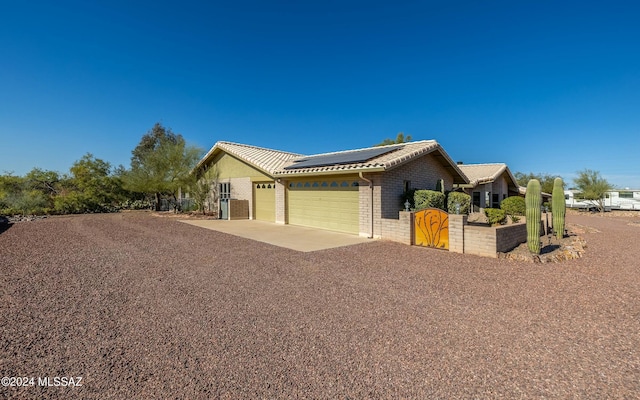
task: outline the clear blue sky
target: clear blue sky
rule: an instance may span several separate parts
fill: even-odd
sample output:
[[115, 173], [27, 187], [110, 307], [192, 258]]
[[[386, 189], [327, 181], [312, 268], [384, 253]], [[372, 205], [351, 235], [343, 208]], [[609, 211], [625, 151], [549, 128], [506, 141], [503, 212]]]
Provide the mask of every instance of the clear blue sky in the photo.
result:
[[115, 165], [129, 166], [131, 151], [157, 121], [206, 151], [219, 139], [308, 154], [370, 146], [401, 131], [418, 139], [436, 139], [454, 159], [467, 163], [506, 162], [513, 172], [538, 172], [561, 175], [569, 181], [579, 169], [596, 169], [614, 185], [640, 188], [640, 3], [635, 1], [330, 1], [66, 1], [0, 1], [0, 172], [9, 171], [21, 175], [36, 167], [64, 172], [87, 152]]

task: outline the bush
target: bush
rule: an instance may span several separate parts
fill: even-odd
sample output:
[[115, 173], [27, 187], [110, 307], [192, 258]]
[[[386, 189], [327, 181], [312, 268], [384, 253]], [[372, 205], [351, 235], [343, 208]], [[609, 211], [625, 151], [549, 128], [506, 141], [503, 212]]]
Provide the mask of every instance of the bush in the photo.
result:
[[500, 207], [505, 213], [507, 215], [512, 216], [510, 217], [517, 216], [521, 216], [525, 215], [526, 206], [525, 205], [525, 201], [524, 197], [516, 196], [512, 196], [505, 199], [501, 202]]
[[456, 209], [459, 205], [459, 214], [468, 214], [470, 208], [471, 198], [468, 194], [460, 192], [450, 192], [448, 195], [447, 204], [447, 208], [449, 213], [456, 213]]
[[506, 215], [505, 211], [501, 209], [487, 208], [485, 210], [485, 214], [487, 217], [491, 225], [500, 224], [504, 224], [506, 221]]
[[415, 210], [420, 210], [428, 208], [437, 208], [445, 210], [444, 204], [445, 202], [445, 195], [441, 192], [429, 190], [416, 190], [414, 196]]

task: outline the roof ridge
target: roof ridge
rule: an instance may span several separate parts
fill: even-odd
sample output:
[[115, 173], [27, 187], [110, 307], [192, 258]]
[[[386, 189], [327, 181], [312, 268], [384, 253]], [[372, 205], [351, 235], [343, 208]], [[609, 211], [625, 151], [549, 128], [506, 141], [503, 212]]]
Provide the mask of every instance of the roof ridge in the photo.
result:
[[487, 166], [492, 165], [490, 166], [497, 165], [506, 165], [506, 163], [483, 163], [465, 164], [464, 163], [462, 164], [457, 165], [461, 167], [476, 166]]
[[433, 140], [424, 140], [409, 142], [390, 144], [389, 145], [375, 146], [377, 145], [365, 147], [353, 149], [334, 151], [330, 152], [320, 153], [307, 155], [304, 157], [311, 157], [331, 155], [351, 152], [362, 151], [375, 148], [394, 147], [403, 147], [407, 145], [411, 145], [429, 142], [437, 142]]
[[276, 152], [290, 155], [299, 156], [305, 156], [302, 154], [296, 153], [280, 150], [269, 148], [258, 146], [246, 144], [227, 141], [219, 141], [215, 144], [220, 145], [230, 145], [259, 150], [263, 150]]

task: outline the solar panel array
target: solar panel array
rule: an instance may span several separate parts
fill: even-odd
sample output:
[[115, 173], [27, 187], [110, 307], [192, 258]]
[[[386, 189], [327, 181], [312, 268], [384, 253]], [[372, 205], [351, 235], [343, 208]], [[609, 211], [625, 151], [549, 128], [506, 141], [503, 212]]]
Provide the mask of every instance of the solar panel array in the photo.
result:
[[284, 168], [287, 170], [314, 167], [319, 167], [357, 163], [361, 163], [374, 158], [397, 150], [403, 147], [401, 144], [401, 146], [368, 148], [368, 149], [350, 151], [307, 157], [295, 160], [293, 164]]

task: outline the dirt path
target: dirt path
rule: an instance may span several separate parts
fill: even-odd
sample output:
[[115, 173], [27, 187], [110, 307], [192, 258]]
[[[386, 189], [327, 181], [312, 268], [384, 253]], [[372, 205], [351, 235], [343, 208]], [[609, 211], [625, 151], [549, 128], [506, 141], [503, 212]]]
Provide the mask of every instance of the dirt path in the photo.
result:
[[[584, 234], [589, 246], [586, 257], [561, 264], [537, 265], [474, 257], [380, 241], [312, 253], [300, 253], [139, 213], [54, 218], [14, 225], [0, 234], [0, 376], [36, 376], [35, 387], [0, 387], [0, 398], [291, 398], [512, 398], [516, 397], [637, 398], [640, 394], [640, 259], [638, 219], [569, 216], [570, 222], [596, 227], [601, 232]], [[82, 377], [82, 387], [38, 387], [37, 377]]]

